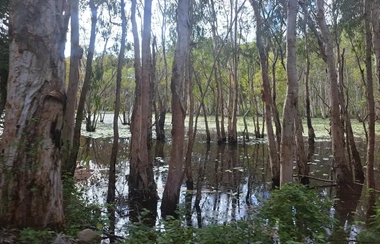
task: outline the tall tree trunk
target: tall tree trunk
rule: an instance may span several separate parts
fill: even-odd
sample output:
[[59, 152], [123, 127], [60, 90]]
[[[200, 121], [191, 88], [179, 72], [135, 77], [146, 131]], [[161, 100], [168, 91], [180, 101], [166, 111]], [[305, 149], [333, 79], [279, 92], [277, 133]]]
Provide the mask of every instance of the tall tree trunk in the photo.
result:
[[276, 74], [276, 66], [278, 58], [278, 54], [276, 54], [276, 56], [272, 64], [272, 85], [273, 83], [272, 92], [273, 90], [272, 99], [273, 99], [272, 106], [272, 114], [273, 120], [275, 127], [275, 131], [277, 146], [277, 150], [280, 151], [281, 144], [281, 140], [282, 130], [281, 125], [279, 112], [277, 108], [276, 99], [277, 101], [276, 82], [277, 81]]
[[73, 140], [72, 148], [70, 152], [70, 158], [67, 162], [71, 164], [65, 166], [66, 170], [71, 174], [74, 175], [75, 170], [76, 166], [76, 162], [80, 145], [81, 128], [84, 115], [84, 111], [87, 94], [90, 88], [91, 79], [92, 73], [92, 64], [94, 55], [96, 36], [97, 12], [97, 7], [94, 2], [94, 0], [90, 0], [89, 3], [92, 15], [91, 18], [91, 30], [89, 47], [87, 52], [86, 67], [85, 76], [79, 100], [75, 122]]
[[113, 122], [113, 132], [114, 132], [112, 149], [111, 152], [110, 163], [109, 178], [108, 187], [107, 202], [108, 204], [115, 203], [116, 174], [116, 166], [119, 141], [119, 136], [118, 121], [120, 109], [120, 94], [121, 88], [122, 70], [124, 62], [125, 45], [126, 31], [126, 25], [125, 4], [124, 0], [121, 0], [120, 4], [122, 25], [121, 24], [122, 31], [120, 49], [118, 60], [117, 69], [116, 83], [115, 98], [114, 115]]
[[131, 15], [132, 27], [134, 39], [135, 67], [135, 81], [136, 79], [135, 101], [131, 124], [130, 166], [129, 189], [129, 196], [133, 211], [133, 220], [137, 220], [136, 218], [140, 211], [145, 208], [150, 211], [153, 223], [156, 216], [158, 198], [153, 173], [153, 162], [149, 160], [148, 143], [149, 145], [148, 130], [150, 128], [149, 113], [151, 117], [150, 96], [151, 89], [150, 84], [151, 67], [150, 46], [151, 18], [151, 0], [145, 0], [144, 11], [144, 22], [142, 38], [142, 59], [140, 62], [140, 47], [136, 19], [136, 0], [132, 1]]
[[271, 95], [271, 91], [268, 73], [268, 59], [262, 39], [262, 28], [263, 22], [259, 10], [258, 4], [255, 0], [250, 0], [250, 2], [253, 7], [256, 19], [257, 24], [256, 31], [256, 36], [257, 40], [256, 44], [259, 52], [260, 59], [262, 80], [263, 80], [262, 99], [265, 104], [265, 120], [267, 133], [268, 143], [269, 158], [271, 167], [272, 181], [274, 186], [280, 186], [280, 171], [279, 158], [275, 141], [272, 123], [272, 111], [273, 101]]
[[215, 89], [213, 89], [213, 93], [215, 101], [216, 106], [215, 107], [215, 122], [217, 137], [217, 143], [220, 144], [222, 143], [221, 131], [220, 127], [220, 123], [219, 116], [220, 106], [219, 102], [220, 98], [219, 89], [217, 79], [217, 72], [215, 69], [214, 77], [215, 75], [216, 91], [215, 93]]
[[[348, 156], [352, 155], [352, 159], [351, 161], [354, 167], [354, 176], [355, 181], [362, 183], [364, 182], [364, 174], [363, 169], [361, 164], [361, 160], [359, 152], [357, 149], [352, 128], [350, 115], [348, 109], [348, 105], [344, 106], [342, 105], [346, 104], [343, 91], [345, 87], [344, 84], [343, 74], [344, 70], [344, 49], [342, 54], [338, 60], [339, 72], [340, 97], [341, 102], [342, 106], [342, 115], [344, 120], [346, 124], [347, 151], [349, 152]], [[349, 101], [347, 93], [347, 105]]]
[[[372, 63], [372, 35], [370, 27], [371, 19], [371, 4], [370, 0], [365, 0], [365, 17], [364, 21], [365, 29], [366, 56], [366, 92], [367, 107], [368, 119], [368, 130], [367, 153], [367, 187], [370, 189], [375, 189], [374, 166], [374, 158], [375, 136], [375, 105], [373, 91]], [[375, 195], [373, 190], [370, 194], [369, 199], [367, 212], [369, 216], [373, 216], [374, 212], [373, 208], [375, 203]]]
[[315, 147], [315, 134], [311, 119], [311, 104], [309, 83], [310, 81], [309, 77], [310, 75], [310, 67], [309, 48], [308, 37], [306, 27], [306, 20], [305, 19], [304, 24], [305, 46], [306, 62], [305, 81], [305, 90], [306, 96], [305, 100], [306, 106], [306, 114], [308, 133], [308, 148], [307, 161], [311, 161], [314, 153]]
[[[235, 21], [234, 25], [233, 40], [233, 57], [232, 64], [233, 66], [231, 70], [233, 83], [232, 106], [232, 114], [231, 112], [232, 119], [232, 123], [228, 133], [228, 143], [231, 144], [237, 144], [237, 121], [238, 99], [239, 90], [238, 73], [238, 44], [237, 39], [238, 35], [237, 31], [238, 21]], [[237, 1], [235, 1], [234, 4], [234, 9], [235, 19], [237, 19], [238, 13]], [[231, 14], [231, 20], [233, 19]], [[231, 8], [232, 10], [232, 5]]]
[[[107, 196], [108, 212], [110, 224], [109, 227], [109, 233], [113, 235], [115, 234], [115, 224], [116, 220], [115, 215], [116, 210], [114, 205], [116, 197], [115, 195], [116, 191], [116, 167], [118, 150], [119, 142], [119, 134], [118, 123], [120, 108], [120, 94], [121, 88], [122, 70], [124, 61], [126, 30], [125, 1], [121, 0], [120, 4], [122, 25], [121, 26], [122, 30], [120, 50], [118, 59], [116, 81], [115, 97], [115, 101], [113, 123], [113, 142], [111, 151], [110, 162], [109, 175]], [[114, 237], [110, 237], [110, 243], [115, 243]]]
[[225, 112], [224, 114], [225, 106], [225, 101], [223, 93], [223, 78], [221, 74], [221, 68], [220, 63], [221, 62], [217, 61], [218, 69], [218, 77], [219, 77], [218, 81], [219, 85], [218, 83], [220, 98], [219, 96], [220, 114], [221, 118], [220, 123], [221, 133], [221, 137], [222, 141], [220, 142], [226, 142], [225, 122]]
[[345, 186], [353, 184], [353, 178], [348, 166], [345, 156], [344, 151], [344, 139], [343, 126], [340, 117], [340, 110], [339, 93], [337, 79], [337, 74], [336, 70], [334, 53], [333, 48], [333, 44], [325, 19], [324, 0], [317, 0], [317, 17], [318, 23], [322, 33], [322, 37], [324, 45], [324, 61], [326, 62], [329, 75], [330, 85], [331, 118], [331, 126], [332, 146], [334, 169], [338, 186]]
[[161, 209], [163, 217], [170, 215], [174, 216], [179, 200], [180, 188], [182, 183], [183, 175], [184, 139], [184, 122], [186, 115], [186, 97], [184, 89], [187, 76], [187, 69], [190, 46], [191, 22], [189, 17], [192, 1], [184, 0], [179, 0], [177, 10], [177, 31], [178, 35], [173, 64], [171, 84], [172, 98], [172, 111], [173, 115], [172, 120], [172, 147], [170, 156], [168, 176], [163, 195]]
[[70, 59], [69, 82], [67, 88], [67, 92], [66, 111], [64, 115], [64, 121], [62, 133], [63, 147], [62, 151], [63, 159], [63, 165], [62, 169], [63, 173], [73, 173], [72, 167], [77, 162], [70, 162], [71, 158], [70, 156], [73, 143], [74, 130], [75, 122], [75, 115], [77, 104], [77, 96], [79, 84], [79, 76], [80, 60], [83, 54], [83, 49], [79, 45], [79, 18], [78, 14], [79, 10], [79, 0], [71, 1], [71, 52]]
[[188, 133], [187, 131], [188, 141], [187, 148], [185, 158], [185, 173], [184, 171], [186, 182], [186, 186], [188, 191], [192, 191], [194, 188], [194, 184], [192, 174], [192, 154], [194, 142], [196, 134], [196, 128], [194, 128], [194, 103], [193, 84], [192, 75], [193, 71], [191, 63], [190, 64], [191, 60], [190, 57], [188, 62], [189, 66], [189, 80], [188, 84], [189, 104], [189, 112]]
[[[219, 61], [218, 59], [216, 65], [214, 68], [214, 76], [216, 87], [216, 99], [215, 116], [215, 120], [217, 135], [217, 140], [218, 144], [224, 143], [223, 142], [223, 140], [221, 131], [221, 127], [219, 119], [220, 114], [222, 117], [224, 113], [220, 112], [223, 111], [223, 104], [221, 103], [222, 95], [220, 84], [221, 83], [219, 80], [218, 74], [220, 66], [219, 65]], [[218, 40], [217, 35], [217, 20], [214, 1], [212, 0], [210, 1], [212, 16], [211, 27], [213, 38], [212, 37], [213, 43], [213, 52], [215, 58], [217, 51]], [[214, 93], [214, 98], [215, 96], [215, 91]]]
[[0, 173], [0, 226], [8, 228], [50, 228], [54, 230], [62, 230], [64, 222], [62, 202], [61, 162], [61, 135], [66, 98], [65, 91], [65, 70], [64, 55], [65, 35], [63, 25], [64, 21], [64, 0], [48, 0], [41, 2], [37, 2], [18, 0], [11, 0], [10, 5], [10, 20], [9, 24], [10, 36], [10, 59], [8, 85], [7, 107], [5, 115], [5, 125], [0, 148], [1, 154], [2, 169]]
[[[298, 4], [297, 5], [297, 0], [289, 0], [287, 4], [287, 62], [286, 66], [287, 74], [287, 94], [283, 113], [282, 134], [280, 152], [280, 182], [281, 186], [286, 183], [292, 182], [293, 178], [293, 156], [294, 150], [293, 144], [295, 133], [295, 125], [299, 123], [296, 119], [298, 112], [297, 113], [298, 105], [298, 80], [296, 66], [296, 20]], [[300, 130], [299, 125], [296, 127]], [[299, 139], [297, 141], [299, 144]]]
[[297, 162], [298, 172], [301, 184], [307, 185], [311, 182], [310, 181], [308, 176], [310, 171], [310, 168], [308, 164], [308, 160], [305, 149], [303, 137], [303, 129], [301, 116], [300, 115], [298, 110], [297, 113], [295, 120], [295, 128], [296, 150], [297, 156], [296, 160]]

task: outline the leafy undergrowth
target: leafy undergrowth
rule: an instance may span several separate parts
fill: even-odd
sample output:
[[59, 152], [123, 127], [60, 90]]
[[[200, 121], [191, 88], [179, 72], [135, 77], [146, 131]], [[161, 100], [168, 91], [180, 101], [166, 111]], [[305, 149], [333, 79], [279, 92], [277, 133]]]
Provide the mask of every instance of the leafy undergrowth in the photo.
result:
[[378, 199], [378, 200], [375, 207], [375, 213], [371, 218], [368, 223], [370, 226], [366, 229], [361, 231], [356, 238], [357, 238], [358, 243], [379, 243], [380, 239], [380, 199]]
[[329, 232], [336, 220], [329, 215], [332, 202], [304, 186], [295, 184], [290, 184], [282, 187], [281, 190], [276, 190], [272, 192], [268, 200], [255, 212], [250, 214], [247, 219], [223, 225], [210, 225], [203, 228], [196, 228], [189, 226], [183, 225], [184, 221], [180, 219], [167, 219], [160, 224], [160, 228], [150, 228], [140, 223], [130, 224], [128, 227], [129, 232], [124, 243], [202, 243], [206, 244], [211, 243], [275, 243], [279, 241], [282, 243], [328, 243]]
[[[295, 244], [308, 243], [328, 243], [331, 230], [336, 226], [337, 222], [330, 214], [332, 202], [305, 186], [294, 184], [284, 185], [280, 190], [274, 190], [269, 197], [261, 206], [250, 213], [246, 219], [222, 225], [209, 225], [202, 228], [187, 226], [184, 219], [167, 218], [152, 228], [145, 225], [144, 217], [149, 214], [141, 215], [139, 223], [128, 223], [127, 232], [122, 242], [126, 244], [131, 243], [178, 243], [182, 244], [189, 243], [209, 244], [240, 243], [270, 244], [277, 243]], [[0, 243], [52, 243], [61, 237], [64, 242], [54, 242], [56, 243], [78, 243], [73, 237], [77, 232], [87, 226], [96, 226], [100, 229], [108, 224], [99, 212], [100, 206], [87, 205], [80, 191], [75, 188], [69, 189], [75, 185], [66, 180], [65, 190], [67, 190], [65, 197], [66, 230], [66, 234], [62, 235], [48, 230], [42, 230], [38, 231], [28, 228], [21, 230], [0, 230]], [[380, 208], [378, 203], [376, 213], [373, 217], [371, 227], [361, 232], [357, 237], [356, 243], [376, 243], [380, 238]]]

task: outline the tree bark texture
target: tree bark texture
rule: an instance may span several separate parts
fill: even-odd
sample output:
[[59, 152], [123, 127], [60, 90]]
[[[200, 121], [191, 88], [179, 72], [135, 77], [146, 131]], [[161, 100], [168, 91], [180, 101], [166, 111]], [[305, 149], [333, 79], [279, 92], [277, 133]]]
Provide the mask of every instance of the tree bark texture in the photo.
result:
[[151, 93], [150, 80], [151, 72], [150, 39], [151, 29], [151, 10], [152, 0], [146, 0], [144, 7], [144, 23], [142, 37], [142, 59], [140, 59], [140, 48], [135, 13], [136, 15], [136, 0], [132, 1], [131, 17], [134, 40], [135, 65], [135, 80], [136, 78], [135, 102], [132, 116], [131, 127], [130, 166], [129, 189], [129, 198], [131, 201], [135, 215], [144, 208], [150, 211], [153, 218], [155, 218], [158, 198], [153, 173], [153, 162], [149, 159], [148, 144], [148, 131], [151, 127], [149, 117], [152, 113], [151, 102]]
[[62, 151], [63, 159], [63, 172], [71, 172], [75, 171], [76, 159], [72, 159], [70, 156], [73, 143], [74, 130], [75, 122], [75, 116], [77, 104], [77, 96], [79, 84], [79, 75], [80, 59], [82, 58], [83, 52], [82, 48], [79, 45], [79, 0], [71, 1], [71, 49], [70, 62], [69, 79], [69, 83], [67, 89], [67, 93], [66, 110], [64, 116], [64, 121], [62, 137], [63, 141], [63, 147]]
[[[366, 91], [367, 109], [368, 117], [368, 130], [367, 153], [367, 187], [370, 188], [375, 189], [374, 166], [374, 159], [375, 137], [375, 104], [373, 90], [372, 64], [372, 35], [370, 27], [371, 21], [371, 7], [370, 0], [365, 0], [365, 18], [364, 22], [365, 26], [365, 31], [366, 53]], [[376, 38], [376, 36], [373, 37]]]
[[322, 33], [322, 37], [324, 45], [325, 62], [326, 62], [329, 75], [330, 87], [331, 116], [330, 122], [331, 124], [332, 148], [334, 168], [336, 179], [338, 186], [345, 186], [349, 185], [353, 183], [353, 179], [350, 169], [349, 171], [348, 163], [345, 157], [344, 150], [344, 138], [343, 125], [341, 121], [340, 114], [339, 89], [338, 91], [337, 73], [335, 63], [335, 59], [334, 55], [333, 44], [329, 30], [325, 20], [324, 0], [317, 0], [317, 17], [318, 23]]
[[20, 0], [11, 0], [10, 5], [10, 62], [8, 84], [8, 91], [5, 120], [5, 126], [1, 146], [0, 197], [0, 226], [11, 228], [42, 228], [48, 227], [55, 230], [62, 230], [64, 219], [62, 204], [61, 162], [61, 133], [63, 122], [64, 107], [66, 102], [65, 89], [64, 37], [63, 0], [28, 1]]
[[296, 27], [297, 5], [297, 0], [289, 0], [287, 4], [287, 62], [286, 66], [287, 72], [287, 94], [283, 113], [282, 134], [280, 152], [280, 185], [292, 182], [293, 178], [293, 159], [294, 147], [293, 147], [295, 135], [295, 127], [298, 105], [298, 80], [296, 66]]
[[184, 150], [184, 137], [185, 131], [184, 122], [186, 115], [186, 109], [185, 82], [187, 78], [187, 69], [190, 46], [190, 41], [191, 29], [189, 15], [191, 7], [192, 1], [184, 0], [179, 0], [177, 10], [177, 31], [178, 35], [172, 70], [171, 86], [172, 98], [172, 111], [173, 115], [172, 120], [172, 147], [170, 156], [168, 176], [163, 195], [161, 210], [163, 217], [170, 215], [175, 216], [175, 213], [179, 199], [180, 190], [183, 178]]

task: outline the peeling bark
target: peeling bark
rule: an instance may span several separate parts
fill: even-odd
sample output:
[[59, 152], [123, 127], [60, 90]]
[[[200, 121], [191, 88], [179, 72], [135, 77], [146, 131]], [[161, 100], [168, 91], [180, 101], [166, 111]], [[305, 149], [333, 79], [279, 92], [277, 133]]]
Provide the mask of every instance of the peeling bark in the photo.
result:
[[135, 78], [136, 82], [135, 95], [135, 102], [133, 110], [131, 125], [130, 165], [129, 190], [129, 198], [131, 202], [132, 212], [132, 219], [136, 222], [139, 212], [144, 208], [150, 211], [152, 219], [155, 219], [157, 212], [157, 203], [158, 197], [153, 172], [153, 163], [150, 159], [150, 152], [151, 148], [147, 148], [150, 144], [148, 131], [151, 127], [150, 117], [152, 113], [151, 107], [151, 89], [150, 84], [151, 66], [150, 45], [151, 23], [151, 10], [152, 0], [146, 0], [144, 7], [144, 26], [142, 36], [142, 59], [140, 59], [140, 47], [136, 19], [136, 1], [133, 0], [131, 14], [132, 27], [134, 39], [135, 66]]
[[37, 2], [18, 0], [10, 1], [10, 62], [8, 84], [8, 92], [5, 119], [5, 125], [1, 147], [0, 196], [0, 226], [10, 228], [43, 228], [48, 227], [55, 230], [62, 230], [64, 220], [62, 204], [61, 163], [61, 134], [64, 110], [66, 100], [65, 91], [65, 74], [64, 51], [65, 38], [62, 38], [64, 29], [63, 0], [49, 0]]

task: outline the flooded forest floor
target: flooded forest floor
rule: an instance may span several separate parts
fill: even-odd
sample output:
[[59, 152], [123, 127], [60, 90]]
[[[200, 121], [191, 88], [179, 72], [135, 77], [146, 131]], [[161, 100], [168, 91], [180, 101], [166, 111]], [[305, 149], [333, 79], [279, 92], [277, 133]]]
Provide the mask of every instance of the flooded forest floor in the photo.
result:
[[[192, 155], [193, 180], [195, 184], [201, 184], [201, 195], [200, 210], [193, 208], [190, 222], [191, 226], [200, 227], [211, 224], [224, 224], [245, 218], [250, 209], [258, 205], [269, 196], [271, 189], [271, 179], [266, 140], [254, 138], [251, 134], [249, 140], [243, 140], [243, 120], [239, 119], [238, 133], [240, 136], [238, 145], [217, 145], [216, 140], [207, 145], [205, 140], [204, 123], [200, 121]], [[337, 234], [352, 240], [360, 230], [360, 225], [354, 224], [365, 219], [365, 187], [359, 186], [348, 194], [337, 194], [336, 189], [330, 185], [333, 179], [332, 164], [331, 141], [328, 134], [329, 119], [313, 119], [313, 125], [317, 135], [313, 158], [309, 163], [310, 167], [311, 183], [310, 187], [315, 188], [324, 195], [336, 201], [330, 213], [339, 220], [339, 224], [343, 227], [344, 233]], [[91, 133], [84, 132], [86, 128], [82, 128], [83, 134], [81, 144], [80, 161], [76, 173], [77, 183], [83, 190], [88, 201], [106, 205], [109, 163], [112, 145], [112, 114], [107, 114], [103, 123], [98, 122], [96, 131]], [[130, 136], [129, 127], [121, 124], [119, 128], [120, 138], [117, 164], [116, 203], [116, 232], [122, 236], [129, 220], [128, 204], [129, 142]], [[166, 119], [166, 131], [167, 141], [163, 143], [154, 141], [154, 170], [158, 193], [161, 199], [167, 177], [171, 143], [170, 133], [171, 129], [171, 117]], [[353, 128], [356, 138], [357, 146], [361, 153], [362, 165], [365, 165], [365, 154], [366, 144], [362, 125], [353, 120]], [[375, 152], [376, 182], [379, 182], [378, 163], [380, 156], [378, 144]], [[185, 204], [186, 186], [182, 185], [180, 204]], [[212, 133], [212, 138], [216, 139], [213, 121], [209, 121]], [[249, 124], [249, 133], [254, 131], [251, 123]], [[158, 218], [160, 218], [160, 199], [158, 205]], [[306, 132], [305, 135], [305, 143], [307, 143]], [[193, 193], [193, 203], [196, 197]], [[313, 180], [317, 178], [323, 180]]]

